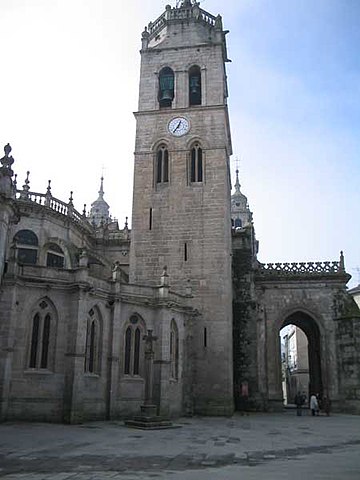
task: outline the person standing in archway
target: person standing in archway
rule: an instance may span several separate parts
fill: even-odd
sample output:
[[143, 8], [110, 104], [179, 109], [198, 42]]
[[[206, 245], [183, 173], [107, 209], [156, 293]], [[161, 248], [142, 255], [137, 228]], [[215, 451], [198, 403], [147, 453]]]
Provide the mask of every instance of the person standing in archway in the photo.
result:
[[319, 415], [319, 406], [317, 398], [318, 397], [314, 394], [312, 394], [310, 398], [310, 407], [312, 416]]

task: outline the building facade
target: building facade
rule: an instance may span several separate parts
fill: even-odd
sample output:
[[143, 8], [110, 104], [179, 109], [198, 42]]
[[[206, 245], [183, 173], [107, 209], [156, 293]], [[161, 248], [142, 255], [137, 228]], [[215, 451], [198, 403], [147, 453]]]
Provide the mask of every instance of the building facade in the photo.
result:
[[231, 415], [235, 409], [272, 410], [282, 407], [281, 367], [279, 330], [290, 323], [302, 329], [309, 341], [309, 389], [327, 393], [339, 409], [360, 413], [360, 361], [356, 346], [360, 336], [359, 310], [347, 294], [344, 261], [282, 264], [260, 264], [257, 259], [258, 246], [251, 213], [236, 173], [235, 193], [231, 196], [229, 159], [232, 153], [227, 101], [228, 94], [226, 76], [227, 49], [221, 16], [213, 16], [191, 0], [182, 1], [176, 8], [169, 7], [142, 32], [139, 102], [136, 121], [132, 231], [126, 222], [122, 230], [110, 216], [102, 179], [97, 200], [81, 213], [74, 208], [72, 193], [66, 203], [53, 197], [50, 182], [44, 195], [31, 191], [29, 175], [20, 189], [17, 185], [10, 145], [6, 145], [0, 174], [0, 418], [76, 422], [91, 419], [125, 418], [137, 414], [146, 394], [145, 339], [148, 332], [155, 338], [151, 398], [161, 416], [202, 414]]

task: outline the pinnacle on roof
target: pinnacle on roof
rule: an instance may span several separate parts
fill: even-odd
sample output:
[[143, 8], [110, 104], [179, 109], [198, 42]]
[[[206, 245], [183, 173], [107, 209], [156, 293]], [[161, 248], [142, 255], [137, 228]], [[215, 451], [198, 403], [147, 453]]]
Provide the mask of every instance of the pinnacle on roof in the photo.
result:
[[236, 182], [234, 186], [235, 187], [235, 191], [236, 193], [240, 193], [240, 186], [241, 186], [239, 182], [239, 171], [240, 170], [236, 169]]
[[9, 143], [8, 144], [4, 146], [4, 150], [5, 156], [0, 159], [1, 165], [1, 172], [3, 175], [10, 176], [10, 178], [13, 174], [11, 167], [14, 162], [13, 158], [10, 154], [12, 149]]
[[98, 191], [99, 195], [99, 199], [103, 199], [104, 193], [103, 186], [103, 182], [104, 178], [102, 175], [101, 179], [100, 190]]
[[101, 176], [100, 188], [98, 192], [98, 199], [91, 204], [90, 215], [89, 215], [92, 222], [97, 226], [101, 224], [105, 224], [109, 223], [111, 219], [109, 213], [109, 206], [104, 199], [104, 194], [103, 183], [105, 177]]

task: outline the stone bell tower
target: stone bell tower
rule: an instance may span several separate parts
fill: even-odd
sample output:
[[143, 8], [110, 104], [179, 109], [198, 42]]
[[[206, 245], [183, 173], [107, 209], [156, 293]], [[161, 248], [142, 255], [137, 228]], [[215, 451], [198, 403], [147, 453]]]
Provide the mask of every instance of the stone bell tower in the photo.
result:
[[163, 14], [154, 22], [150, 22], [142, 34], [140, 84], [136, 134], [132, 231], [130, 263], [130, 282], [156, 285], [166, 264], [172, 290], [185, 293], [187, 287], [191, 286], [192, 294], [191, 305], [200, 312], [188, 334], [191, 344], [184, 359], [190, 377], [182, 380], [191, 386], [194, 412], [205, 414], [231, 414], [233, 410], [231, 235], [229, 158], [232, 152], [227, 104], [227, 86], [225, 64], [228, 60], [225, 36], [220, 15], [214, 16], [199, 7], [199, 3], [188, 0], [173, 8], [167, 5]]

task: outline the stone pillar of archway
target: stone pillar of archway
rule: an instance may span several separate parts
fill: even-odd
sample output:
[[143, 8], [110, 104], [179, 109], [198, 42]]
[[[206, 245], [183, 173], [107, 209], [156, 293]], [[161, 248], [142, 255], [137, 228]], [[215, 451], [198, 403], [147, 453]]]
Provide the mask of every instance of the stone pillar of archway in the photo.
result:
[[279, 329], [276, 321], [273, 321], [271, 315], [267, 319], [267, 346], [266, 350], [267, 356], [267, 372], [268, 394], [268, 409], [272, 411], [282, 410], [283, 406], [282, 376], [281, 367], [281, 355], [280, 344]]

